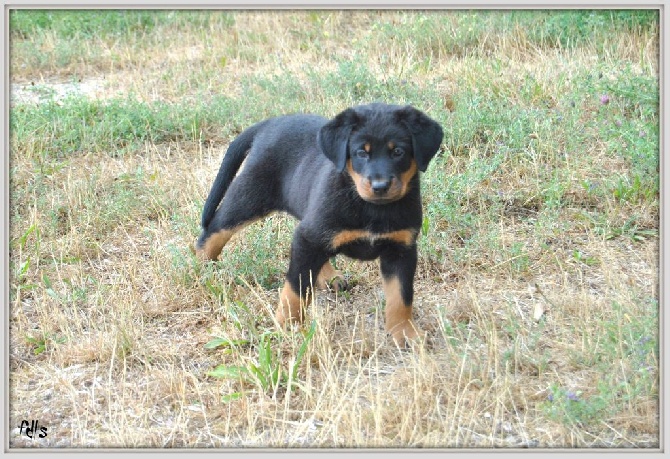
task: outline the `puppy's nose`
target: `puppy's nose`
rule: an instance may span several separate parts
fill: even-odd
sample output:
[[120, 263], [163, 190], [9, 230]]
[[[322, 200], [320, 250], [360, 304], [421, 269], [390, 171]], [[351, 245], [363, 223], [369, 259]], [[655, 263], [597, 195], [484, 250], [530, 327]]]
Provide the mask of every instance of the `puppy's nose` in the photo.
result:
[[369, 182], [371, 183], [371, 187], [373, 191], [376, 195], [383, 195], [388, 192], [391, 185], [391, 179], [373, 179]]

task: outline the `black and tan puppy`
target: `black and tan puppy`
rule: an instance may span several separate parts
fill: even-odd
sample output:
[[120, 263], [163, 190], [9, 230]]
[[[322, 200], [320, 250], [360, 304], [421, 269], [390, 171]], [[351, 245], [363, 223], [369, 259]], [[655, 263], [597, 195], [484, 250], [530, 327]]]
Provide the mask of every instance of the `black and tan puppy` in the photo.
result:
[[[300, 220], [293, 237], [290, 264], [276, 313], [278, 323], [303, 320], [304, 308], [310, 301], [311, 285], [322, 287], [330, 283], [339, 289], [345, 285], [343, 277], [330, 263], [329, 259], [339, 253], [361, 260], [379, 259], [386, 301], [386, 328], [399, 346], [422, 335], [412, 320], [413, 282], [417, 263], [417, 238], [422, 222], [419, 171], [425, 171], [431, 159], [439, 149], [443, 136], [441, 127], [422, 112], [410, 106], [372, 104], [349, 108], [330, 120], [314, 115], [287, 115], [259, 122], [241, 133], [229, 146], [204, 207], [202, 218], [203, 231], [197, 243], [196, 252], [200, 258], [214, 260], [234, 233], [253, 222], [275, 211], [285, 211]], [[245, 166], [237, 173], [246, 158]]]

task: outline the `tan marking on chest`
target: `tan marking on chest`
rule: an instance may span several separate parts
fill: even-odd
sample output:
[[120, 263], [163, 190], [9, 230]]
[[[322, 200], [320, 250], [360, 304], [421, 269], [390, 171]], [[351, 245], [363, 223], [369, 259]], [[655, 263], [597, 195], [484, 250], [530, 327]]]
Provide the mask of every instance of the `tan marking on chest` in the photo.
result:
[[365, 230], [345, 230], [336, 234], [331, 241], [331, 248], [336, 249], [347, 244], [358, 241], [366, 241], [373, 243], [379, 240], [389, 240], [399, 244], [408, 246], [413, 244], [415, 240], [416, 232], [415, 230], [400, 230], [384, 233], [375, 233]]

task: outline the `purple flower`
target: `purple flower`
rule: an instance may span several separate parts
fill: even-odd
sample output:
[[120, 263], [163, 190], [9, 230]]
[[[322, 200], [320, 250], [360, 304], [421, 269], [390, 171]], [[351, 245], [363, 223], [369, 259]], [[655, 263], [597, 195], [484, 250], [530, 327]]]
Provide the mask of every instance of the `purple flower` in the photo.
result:
[[601, 104], [606, 105], [610, 102], [610, 99], [608, 95], [604, 94], [605, 95], [601, 95], [600, 100]]
[[578, 401], [579, 399], [577, 394], [573, 392], [569, 391], [566, 394], [566, 398], [569, 400], [574, 401]]

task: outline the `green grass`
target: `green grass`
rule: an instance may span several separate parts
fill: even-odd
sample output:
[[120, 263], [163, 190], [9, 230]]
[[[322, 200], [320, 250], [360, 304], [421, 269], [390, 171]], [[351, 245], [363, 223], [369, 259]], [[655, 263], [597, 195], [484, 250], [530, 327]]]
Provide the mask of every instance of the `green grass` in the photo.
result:
[[150, 33], [157, 23], [165, 23], [173, 14], [166, 12], [159, 12], [128, 10], [124, 11], [112, 10], [108, 11], [78, 10], [15, 10], [10, 16], [10, 29], [13, 36], [26, 38], [38, 36], [48, 31], [63, 39], [103, 37], [108, 36], [128, 36], [134, 33]]
[[[547, 401], [541, 407], [550, 418], [569, 426], [593, 427], [616, 416], [620, 412], [628, 409], [637, 397], [657, 396], [658, 390], [658, 381], [649, 371], [658, 364], [659, 341], [656, 329], [658, 304], [655, 300], [649, 298], [638, 300], [645, 303], [646, 314], [636, 318], [631, 316], [632, 312], [627, 308], [615, 303], [611, 305], [616, 315], [611, 319], [605, 317], [601, 318], [601, 328], [596, 334], [582, 335], [583, 345], [581, 350], [574, 350], [571, 358], [575, 367], [584, 369], [599, 368], [604, 376], [597, 380], [586, 380], [567, 389], [556, 384], [552, 385]], [[611, 366], [614, 361], [617, 365]]]
[[68, 97], [64, 101], [24, 107], [13, 112], [10, 118], [10, 131], [16, 140], [13, 144], [18, 148], [34, 150], [43, 156], [61, 159], [73, 154], [92, 152], [107, 152], [113, 155], [121, 155], [129, 149], [135, 149], [145, 142], [165, 142], [173, 140], [200, 140], [204, 134], [216, 136], [214, 124], [229, 118], [235, 109], [231, 102], [222, 98], [200, 106], [185, 105], [178, 107], [162, 103], [152, 104], [143, 103], [131, 97], [127, 99], [112, 99], [104, 102], [87, 100], [77, 97]]

